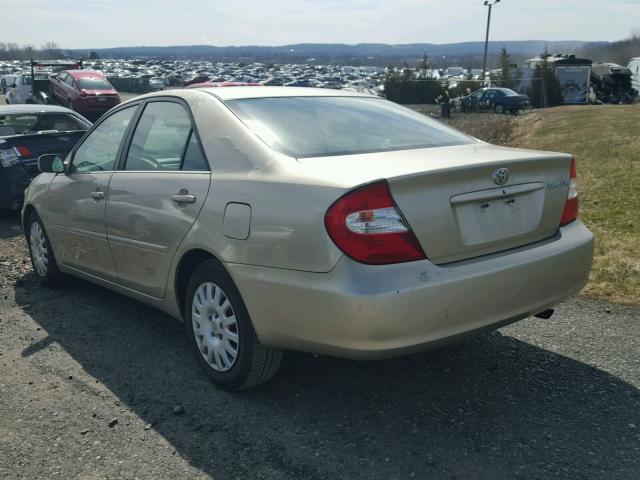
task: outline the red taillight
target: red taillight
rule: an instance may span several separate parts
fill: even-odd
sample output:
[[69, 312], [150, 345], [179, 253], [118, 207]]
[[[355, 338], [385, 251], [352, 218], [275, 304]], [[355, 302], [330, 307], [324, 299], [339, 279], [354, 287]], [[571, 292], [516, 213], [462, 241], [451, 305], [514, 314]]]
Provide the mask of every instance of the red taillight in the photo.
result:
[[28, 148], [24, 146], [17, 146], [15, 148], [18, 154], [23, 157], [28, 157], [32, 155], [32, 153], [29, 148]]
[[561, 226], [566, 225], [576, 220], [578, 216], [579, 206], [577, 183], [577, 179], [575, 163], [575, 159], [572, 159], [570, 166], [570, 180], [569, 191], [560, 223]]
[[325, 226], [334, 243], [348, 256], [359, 262], [369, 264], [389, 264], [407, 262], [425, 259], [425, 254], [415, 236], [403, 218], [391, 195], [387, 182], [383, 180], [349, 192], [337, 200], [327, 211], [325, 217]]

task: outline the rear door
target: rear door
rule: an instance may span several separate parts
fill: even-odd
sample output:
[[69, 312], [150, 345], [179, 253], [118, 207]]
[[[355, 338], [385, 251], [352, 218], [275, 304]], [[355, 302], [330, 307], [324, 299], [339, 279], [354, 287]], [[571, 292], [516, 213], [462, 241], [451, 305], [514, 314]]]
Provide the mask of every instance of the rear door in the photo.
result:
[[146, 103], [128, 143], [128, 149], [123, 157], [119, 170], [114, 173], [109, 188], [106, 217], [109, 242], [118, 273], [119, 283], [127, 287], [157, 298], [164, 297], [169, 268], [176, 250], [191, 227], [200, 211], [209, 190], [210, 180], [209, 167], [202, 150], [190, 112], [186, 104], [176, 99], [160, 98]]

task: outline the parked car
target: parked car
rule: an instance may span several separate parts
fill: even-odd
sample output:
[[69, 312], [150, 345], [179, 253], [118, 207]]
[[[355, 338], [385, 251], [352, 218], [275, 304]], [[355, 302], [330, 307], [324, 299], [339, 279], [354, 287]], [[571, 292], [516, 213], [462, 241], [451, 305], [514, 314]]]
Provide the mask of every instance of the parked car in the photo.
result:
[[57, 101], [71, 109], [76, 111], [89, 118], [97, 118], [113, 107], [120, 103], [120, 98], [118, 93], [102, 73], [91, 70], [65, 70], [51, 78], [51, 92]]
[[577, 292], [587, 283], [593, 252], [593, 236], [579, 220], [575, 163], [571, 155], [492, 146], [384, 99], [348, 92], [264, 86], [179, 90], [149, 94], [129, 100], [104, 116], [64, 160], [55, 154], [40, 157], [41, 174], [28, 187], [22, 220], [36, 275], [46, 285], [57, 285], [63, 273], [75, 275], [145, 302], [183, 320], [191, 348], [203, 369], [215, 383], [230, 389], [250, 388], [272, 377], [281, 361], [283, 348], [359, 359], [391, 357], [419, 351], [472, 333], [495, 328], [535, 314], [550, 317], [552, 305]]
[[156, 77], [154, 77], [149, 79], [149, 89], [152, 91], [160, 91], [165, 89], [167, 84], [166, 85], [166, 81], [162, 78]]
[[184, 88], [189, 89], [200, 88], [223, 87], [228, 87], [251, 86], [264, 86], [260, 83], [240, 82], [235, 82], [225, 81], [223, 82], [207, 82], [190, 84]]
[[38, 174], [37, 159], [41, 154], [52, 153], [67, 154], [90, 127], [91, 123], [80, 115], [63, 107], [40, 105], [13, 105], [0, 107], [0, 211], [17, 210], [21, 207], [25, 189], [33, 177]]
[[462, 98], [462, 111], [492, 110], [496, 113], [500, 114], [508, 112], [515, 113], [530, 106], [529, 96], [523, 94], [519, 94], [512, 90], [507, 88], [482, 88]]

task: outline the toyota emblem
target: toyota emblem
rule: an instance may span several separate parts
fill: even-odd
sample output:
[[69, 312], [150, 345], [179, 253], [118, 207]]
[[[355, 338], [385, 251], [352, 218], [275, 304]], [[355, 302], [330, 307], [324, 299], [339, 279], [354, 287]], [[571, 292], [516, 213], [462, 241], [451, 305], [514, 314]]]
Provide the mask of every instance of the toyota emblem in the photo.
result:
[[497, 169], [493, 172], [492, 177], [493, 181], [498, 185], [504, 185], [508, 182], [509, 178], [509, 169], [507, 168], [500, 168], [498, 169]]

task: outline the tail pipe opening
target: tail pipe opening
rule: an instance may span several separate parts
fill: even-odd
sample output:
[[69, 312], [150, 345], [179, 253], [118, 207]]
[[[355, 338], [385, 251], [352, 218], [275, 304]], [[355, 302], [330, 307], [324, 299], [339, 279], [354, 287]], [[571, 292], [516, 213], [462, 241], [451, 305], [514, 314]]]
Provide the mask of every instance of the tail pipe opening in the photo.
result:
[[548, 309], [533, 315], [537, 318], [545, 319], [545, 320], [550, 318], [554, 313], [554, 309]]

